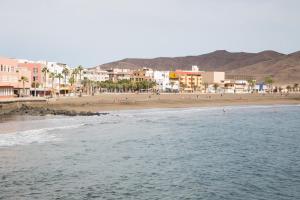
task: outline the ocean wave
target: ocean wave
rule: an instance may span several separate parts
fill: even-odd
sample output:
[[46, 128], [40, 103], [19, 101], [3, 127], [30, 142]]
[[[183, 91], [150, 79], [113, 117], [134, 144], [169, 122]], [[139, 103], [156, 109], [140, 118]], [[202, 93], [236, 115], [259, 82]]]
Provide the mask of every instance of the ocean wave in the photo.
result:
[[56, 134], [52, 132], [54, 131], [61, 130], [78, 128], [85, 125], [86, 124], [80, 124], [78, 125], [63, 126], [57, 127], [45, 128], [28, 130], [12, 132], [10, 133], [0, 134], [0, 147], [6, 147], [19, 145], [23, 145], [37, 143], [42, 143], [52, 141], [56, 141], [60, 140], [60, 137]]
[[300, 105], [300, 104], [295, 104], [291, 105], [287, 104], [265, 105], [261, 105], [257, 104], [259, 105], [229, 105], [219, 106], [197, 107], [177, 108], [157, 108], [143, 109], [129, 110], [113, 111], [110, 113], [117, 115], [121, 117], [129, 117], [135, 118], [138, 116], [143, 115], [147, 116], [149, 115], [164, 114], [185, 113], [204, 111], [223, 111], [223, 108], [230, 109], [236, 109], [234, 110], [243, 109], [250, 109], [271, 108], [276, 108], [295, 107], [299, 107]]

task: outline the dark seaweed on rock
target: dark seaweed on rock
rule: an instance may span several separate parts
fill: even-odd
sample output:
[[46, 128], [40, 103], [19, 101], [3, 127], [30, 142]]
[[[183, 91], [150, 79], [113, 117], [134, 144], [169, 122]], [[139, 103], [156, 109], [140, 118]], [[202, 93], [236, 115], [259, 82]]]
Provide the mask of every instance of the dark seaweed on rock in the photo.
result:
[[47, 108], [41, 107], [35, 107], [24, 104], [22, 104], [22, 105], [15, 109], [10, 110], [9, 112], [3, 113], [1, 114], [10, 115], [33, 115], [37, 116], [52, 115], [56, 115], [75, 116], [97, 116], [106, 115], [109, 113], [105, 113], [95, 112], [85, 111], [77, 112], [73, 110], [60, 110]]

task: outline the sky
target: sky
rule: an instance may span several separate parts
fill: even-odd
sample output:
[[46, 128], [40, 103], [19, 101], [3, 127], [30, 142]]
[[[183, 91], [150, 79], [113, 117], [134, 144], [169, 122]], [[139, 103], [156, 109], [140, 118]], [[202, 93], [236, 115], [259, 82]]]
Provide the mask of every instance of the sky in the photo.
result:
[[125, 58], [138, 58], [169, 57], [193, 55], [198, 55], [218, 50], [227, 50], [233, 52], [257, 52], [265, 50], [273, 50], [283, 53], [291, 53], [300, 50], [300, 0], [294, 0], [25, 0], [0, 0], [0, 55], [8, 57], [64, 62], [72, 66], [82, 65], [89, 67]]

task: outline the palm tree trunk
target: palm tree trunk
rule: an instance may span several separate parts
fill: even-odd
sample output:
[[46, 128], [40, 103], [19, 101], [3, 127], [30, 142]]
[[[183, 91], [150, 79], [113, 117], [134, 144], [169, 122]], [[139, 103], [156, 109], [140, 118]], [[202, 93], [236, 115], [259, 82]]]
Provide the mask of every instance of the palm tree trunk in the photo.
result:
[[58, 96], [60, 96], [60, 77], [59, 80], [59, 85]]
[[54, 81], [53, 77], [52, 79], [52, 89], [51, 94], [52, 96], [50, 97], [53, 97], [54, 85], [53, 87]]
[[79, 71], [79, 75], [80, 81], [79, 79], [80, 85], [79, 83], [80, 87], [80, 92], [81, 90], [81, 71]]
[[64, 96], [66, 96], [66, 74], [64, 74], [64, 88], [65, 86], [64, 92]]
[[25, 92], [25, 82], [23, 80], [23, 96]]

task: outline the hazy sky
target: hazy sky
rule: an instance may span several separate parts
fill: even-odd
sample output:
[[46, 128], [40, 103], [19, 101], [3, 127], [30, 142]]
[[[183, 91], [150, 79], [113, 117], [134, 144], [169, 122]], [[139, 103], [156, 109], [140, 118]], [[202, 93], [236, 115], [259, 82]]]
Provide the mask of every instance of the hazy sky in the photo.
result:
[[294, 0], [0, 0], [0, 55], [11, 57], [64, 62], [71, 65], [78, 65], [91, 66], [129, 57], [140, 57], [147, 58], [163, 56], [175, 56], [198, 55], [220, 49], [225, 49], [229, 51], [242, 51], [255, 52], [270, 49], [285, 53], [289, 53], [300, 50], [300, 0]]

